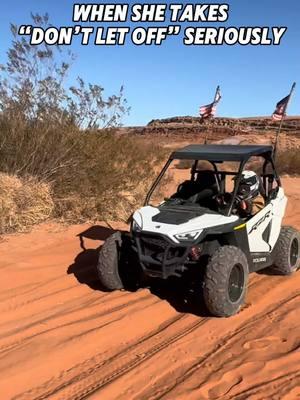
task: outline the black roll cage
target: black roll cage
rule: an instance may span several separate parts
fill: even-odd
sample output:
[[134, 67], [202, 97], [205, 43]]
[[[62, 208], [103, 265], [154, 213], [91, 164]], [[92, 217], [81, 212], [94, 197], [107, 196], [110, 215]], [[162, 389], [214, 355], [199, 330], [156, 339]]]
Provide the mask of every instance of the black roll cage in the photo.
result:
[[[240, 161], [238, 172], [224, 171], [219, 171], [216, 164], [221, 164], [225, 161], [221, 161], [201, 160], [202, 161], [208, 161], [212, 165], [214, 170], [210, 172], [215, 174], [219, 185], [219, 189], [221, 189], [222, 182], [224, 182], [223, 177], [228, 176], [237, 176], [235, 183], [232, 197], [231, 202], [226, 213], [226, 216], [231, 216], [238, 189], [241, 179], [244, 168], [249, 159], [253, 157], [261, 157], [265, 159], [263, 166], [263, 172], [260, 176], [262, 179], [266, 197], [268, 197], [272, 188], [274, 179], [279, 187], [281, 187], [281, 182], [280, 178], [277, 174], [273, 158], [271, 153], [262, 153], [264, 154], [252, 155]], [[174, 158], [171, 156], [166, 163], [158, 176], [151, 187], [146, 197], [144, 204], [146, 206], [148, 205], [152, 195], [158, 185], [165, 174], [171, 163], [175, 160], [181, 160], [184, 158]], [[197, 169], [198, 163], [201, 159], [195, 159], [192, 167], [191, 168], [191, 180], [194, 180], [197, 172], [199, 172]], [[267, 173], [267, 169], [268, 165], [271, 165], [272, 173]]]

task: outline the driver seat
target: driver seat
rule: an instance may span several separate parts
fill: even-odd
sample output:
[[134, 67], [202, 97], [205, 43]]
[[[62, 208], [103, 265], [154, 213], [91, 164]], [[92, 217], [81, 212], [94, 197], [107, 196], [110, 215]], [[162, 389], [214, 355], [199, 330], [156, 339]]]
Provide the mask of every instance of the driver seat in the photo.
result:
[[208, 170], [198, 171], [195, 180], [187, 180], [178, 186], [177, 190], [175, 194], [170, 197], [173, 198], [178, 198], [194, 203], [198, 203], [203, 206], [206, 206], [206, 203], [215, 195], [219, 193], [219, 187], [218, 182], [216, 176], [212, 171]]

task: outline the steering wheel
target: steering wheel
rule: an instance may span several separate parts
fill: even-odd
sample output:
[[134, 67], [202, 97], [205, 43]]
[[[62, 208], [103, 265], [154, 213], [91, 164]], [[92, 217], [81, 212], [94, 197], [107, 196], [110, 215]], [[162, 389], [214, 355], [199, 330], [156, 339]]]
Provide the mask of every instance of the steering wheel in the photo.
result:
[[226, 208], [231, 203], [232, 199], [232, 193], [226, 192], [225, 193], [219, 194], [217, 194], [214, 198], [214, 199], [216, 202], [218, 207], [222, 209]]

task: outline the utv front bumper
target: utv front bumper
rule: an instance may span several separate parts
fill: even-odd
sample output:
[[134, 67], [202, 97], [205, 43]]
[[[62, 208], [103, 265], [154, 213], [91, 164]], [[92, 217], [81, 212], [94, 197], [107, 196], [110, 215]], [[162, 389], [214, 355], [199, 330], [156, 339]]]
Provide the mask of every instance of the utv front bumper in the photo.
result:
[[184, 265], [187, 261], [191, 246], [191, 244], [176, 244], [163, 235], [155, 234], [146, 232], [135, 232], [133, 236], [133, 249], [137, 252], [140, 264], [145, 273], [150, 276], [166, 279], [170, 276], [180, 276], [185, 269]]

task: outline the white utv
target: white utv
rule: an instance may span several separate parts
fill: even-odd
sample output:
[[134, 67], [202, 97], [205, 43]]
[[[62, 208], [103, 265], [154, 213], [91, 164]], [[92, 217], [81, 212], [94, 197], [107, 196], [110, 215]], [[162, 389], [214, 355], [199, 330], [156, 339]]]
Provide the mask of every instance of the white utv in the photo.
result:
[[[130, 233], [126, 235], [117, 232], [108, 238], [100, 251], [97, 269], [101, 283], [108, 290], [120, 289], [124, 287], [124, 279], [129, 278], [133, 279], [137, 272], [132, 265], [137, 262], [145, 276], [166, 279], [173, 276], [181, 277], [185, 272], [193, 268], [203, 269], [203, 297], [208, 311], [215, 316], [227, 317], [237, 313], [244, 302], [249, 273], [269, 267], [275, 274], [290, 275], [299, 268], [300, 235], [293, 227], [282, 226], [287, 200], [274, 164], [272, 146], [246, 145], [190, 145], [172, 153], [169, 159], [148, 193], [144, 206], [133, 214]], [[256, 215], [241, 216], [237, 209], [238, 199], [237, 194], [242, 174], [249, 160], [261, 161], [261, 170], [259, 177], [261, 184], [261, 192], [264, 198], [264, 206]], [[157, 206], [150, 205], [150, 201], [155, 189], [174, 160], [187, 160], [191, 161], [190, 179], [183, 182], [172, 196]], [[228, 171], [223, 167], [226, 162], [236, 162], [238, 167], [236, 172]], [[199, 166], [202, 160], [207, 161], [212, 168], [203, 170]], [[227, 191], [228, 179], [234, 183], [233, 191]], [[220, 197], [226, 201], [219, 202]]]

